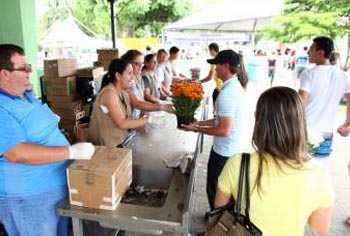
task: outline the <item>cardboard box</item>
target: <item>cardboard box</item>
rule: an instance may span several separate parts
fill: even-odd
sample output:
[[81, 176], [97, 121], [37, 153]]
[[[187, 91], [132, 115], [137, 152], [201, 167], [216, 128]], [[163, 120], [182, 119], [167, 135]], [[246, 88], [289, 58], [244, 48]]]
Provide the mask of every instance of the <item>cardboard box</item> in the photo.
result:
[[96, 51], [98, 55], [98, 59], [99, 61], [102, 60], [107, 60], [111, 61], [113, 59], [118, 58], [119, 54], [118, 49], [97, 49]]
[[60, 120], [68, 120], [77, 121], [83, 118], [86, 114], [84, 110], [77, 112], [67, 109], [60, 109], [52, 108], [52, 111], [56, 114], [62, 119]]
[[58, 109], [65, 109], [69, 110], [73, 112], [78, 112], [83, 110], [82, 106], [82, 102], [81, 100], [70, 102], [64, 102], [50, 101], [48, 100], [50, 106], [53, 110]]
[[114, 148], [110, 147], [96, 146], [96, 150], [91, 160], [86, 161], [82, 160], [75, 161], [66, 169], [69, 189], [69, 194], [70, 204], [79, 206], [109, 210], [115, 210], [122, 197], [131, 184], [132, 178], [132, 153], [131, 149], [125, 148]]
[[80, 99], [79, 95], [76, 93], [72, 95], [60, 95], [62, 96], [54, 95], [47, 95], [47, 101], [57, 103], [55, 102], [60, 103], [66, 103], [76, 101]]
[[73, 95], [77, 92], [76, 89], [76, 78], [75, 76], [72, 76], [68, 77], [58, 78], [44, 77], [42, 81], [43, 81], [44, 94], [49, 95], [69, 95], [67, 96]]
[[112, 59], [108, 60], [101, 60], [94, 62], [94, 66], [96, 66], [103, 67], [105, 71], [106, 70], [107, 71], [109, 67], [110, 63]]
[[71, 76], [75, 74], [78, 67], [77, 60], [78, 59], [55, 59], [51, 60], [44, 60], [44, 73], [45, 77], [52, 77], [56, 78], [61, 77]]
[[79, 69], [77, 72], [77, 77], [88, 78], [95, 78], [102, 75], [104, 72], [104, 68], [100, 66], [96, 67], [91, 67]]

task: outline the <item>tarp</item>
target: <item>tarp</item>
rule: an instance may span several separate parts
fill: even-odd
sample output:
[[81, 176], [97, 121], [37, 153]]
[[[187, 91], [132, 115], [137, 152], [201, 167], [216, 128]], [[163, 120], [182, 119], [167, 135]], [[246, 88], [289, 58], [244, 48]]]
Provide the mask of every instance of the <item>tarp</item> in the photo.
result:
[[166, 30], [200, 30], [221, 31], [244, 32], [254, 32], [262, 29], [263, 26], [271, 22], [271, 19], [276, 16], [280, 15], [283, 8], [283, 4], [281, 0], [231, 0], [229, 1], [213, 5], [190, 16], [184, 18], [165, 27]]
[[67, 19], [63, 20], [58, 20], [54, 22], [45, 38], [44, 38], [42, 42], [42, 46], [46, 48], [53, 47], [62, 47], [60, 48], [69, 47], [92, 48], [106, 47], [111, 46], [111, 42], [104, 40], [93, 38], [89, 36], [82, 32], [72, 17], [68, 17]]

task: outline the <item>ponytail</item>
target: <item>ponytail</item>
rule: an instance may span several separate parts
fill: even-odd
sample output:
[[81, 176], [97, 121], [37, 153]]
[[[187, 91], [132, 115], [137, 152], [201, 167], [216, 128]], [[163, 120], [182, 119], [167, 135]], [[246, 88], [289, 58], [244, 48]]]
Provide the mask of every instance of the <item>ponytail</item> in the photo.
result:
[[111, 77], [108, 71], [103, 77], [102, 80], [101, 84], [101, 88], [99, 89], [101, 89], [107, 85], [112, 82]]
[[101, 83], [101, 89], [110, 83], [116, 82], [115, 81], [115, 74], [117, 73], [122, 74], [126, 68], [129, 63], [124, 60], [120, 59], [113, 59], [110, 64], [108, 70], [108, 71], [104, 76]]
[[239, 71], [237, 75], [238, 79], [241, 84], [241, 86], [245, 89], [246, 89], [248, 82], [248, 77], [245, 67], [244, 63], [243, 56], [244, 55], [240, 54], [239, 53], [240, 65]]
[[248, 82], [248, 76], [245, 67], [243, 57], [243, 55], [239, 54], [238, 53], [239, 57], [240, 65], [236, 67], [232, 68], [231, 72], [235, 73], [237, 76], [238, 80], [243, 88], [246, 89]]

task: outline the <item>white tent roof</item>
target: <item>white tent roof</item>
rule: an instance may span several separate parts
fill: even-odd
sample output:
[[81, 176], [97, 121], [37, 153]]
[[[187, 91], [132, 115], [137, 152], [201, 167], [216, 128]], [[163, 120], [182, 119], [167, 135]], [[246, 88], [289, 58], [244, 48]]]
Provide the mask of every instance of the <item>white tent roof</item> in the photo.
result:
[[219, 4], [213, 5], [208, 8], [191, 15], [169, 25], [164, 28], [168, 30], [187, 30], [185, 29], [200, 30], [225, 31], [248, 32], [254, 32], [261, 29], [262, 27], [270, 22], [272, 18], [280, 14], [283, 8], [283, 4], [281, 0], [231, 0]]
[[104, 40], [93, 38], [87, 35], [80, 30], [78, 26], [75, 22], [73, 18], [70, 17], [64, 20], [57, 20], [51, 27], [48, 33], [42, 42], [43, 47], [62, 47], [60, 48], [69, 47], [92, 48], [111, 46], [111, 43]]

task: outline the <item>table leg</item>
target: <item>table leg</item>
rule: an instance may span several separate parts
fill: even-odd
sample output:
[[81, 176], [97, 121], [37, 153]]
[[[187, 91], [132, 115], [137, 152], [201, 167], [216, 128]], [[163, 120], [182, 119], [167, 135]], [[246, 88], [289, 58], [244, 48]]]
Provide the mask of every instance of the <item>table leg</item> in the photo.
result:
[[82, 220], [78, 218], [72, 217], [73, 229], [73, 235], [76, 236], [83, 236], [83, 224]]

